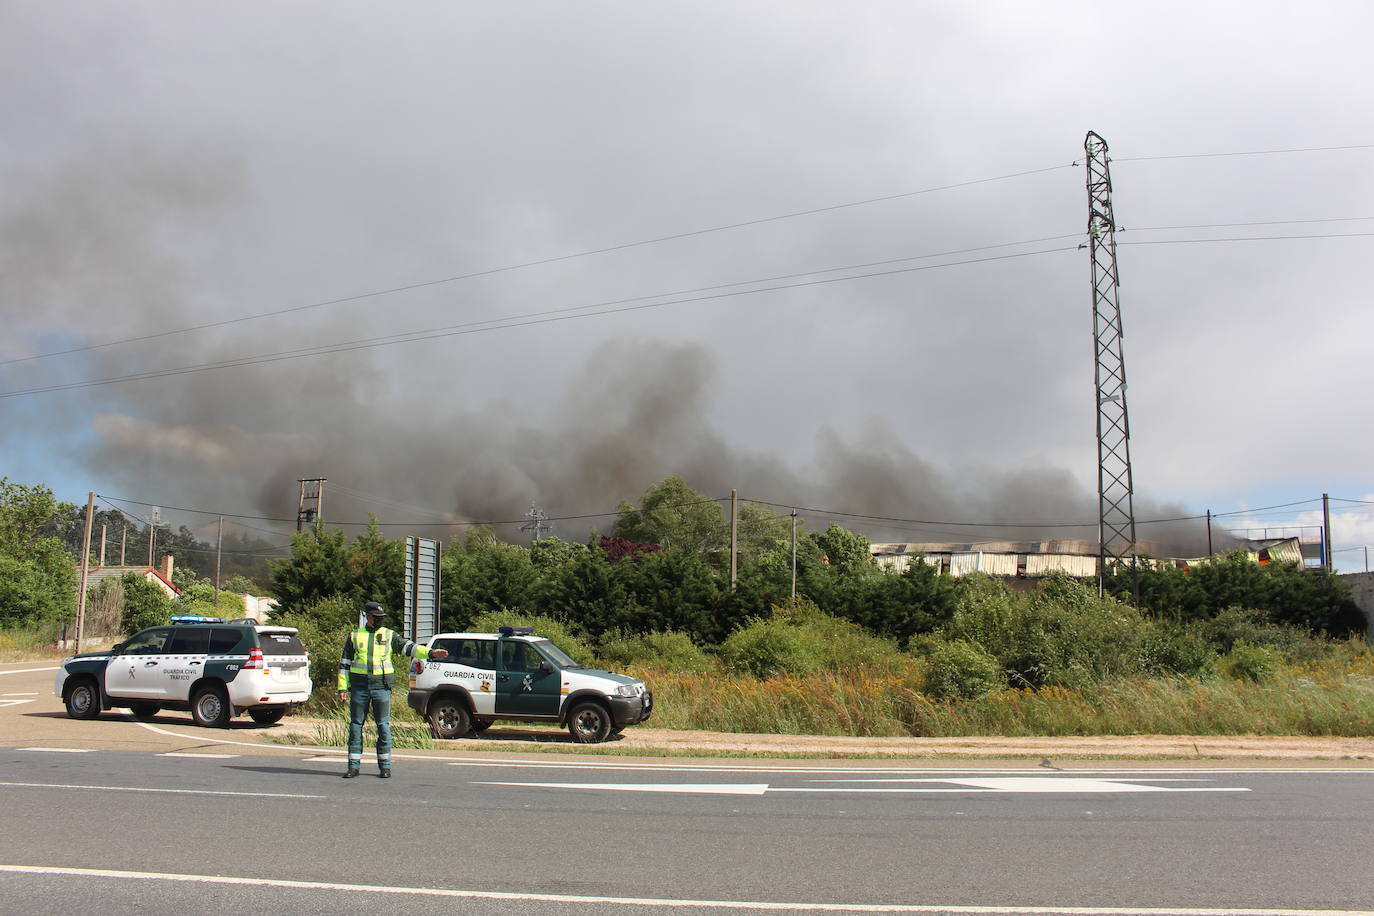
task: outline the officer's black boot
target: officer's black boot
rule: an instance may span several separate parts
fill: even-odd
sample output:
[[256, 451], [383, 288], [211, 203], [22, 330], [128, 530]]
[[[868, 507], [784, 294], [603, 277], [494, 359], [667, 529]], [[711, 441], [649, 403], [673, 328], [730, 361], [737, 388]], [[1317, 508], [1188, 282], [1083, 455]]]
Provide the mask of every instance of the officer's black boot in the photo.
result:
[[379, 773], [379, 778], [391, 778], [391, 771], [388, 767], [387, 769], [381, 769]]
[[343, 776], [344, 779], [355, 778], [360, 775], [360, 770], [356, 768], [349, 768]]

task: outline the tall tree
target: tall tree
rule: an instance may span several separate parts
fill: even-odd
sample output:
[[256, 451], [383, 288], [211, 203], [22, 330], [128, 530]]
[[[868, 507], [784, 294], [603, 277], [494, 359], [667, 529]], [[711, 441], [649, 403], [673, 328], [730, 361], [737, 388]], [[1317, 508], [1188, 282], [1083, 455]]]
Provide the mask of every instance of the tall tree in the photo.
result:
[[669, 550], [688, 550], [703, 556], [721, 552], [728, 545], [729, 529], [720, 503], [691, 489], [682, 477], [673, 475], [650, 487], [641, 497], [638, 509], [622, 501], [612, 534], [627, 540], [657, 544]]

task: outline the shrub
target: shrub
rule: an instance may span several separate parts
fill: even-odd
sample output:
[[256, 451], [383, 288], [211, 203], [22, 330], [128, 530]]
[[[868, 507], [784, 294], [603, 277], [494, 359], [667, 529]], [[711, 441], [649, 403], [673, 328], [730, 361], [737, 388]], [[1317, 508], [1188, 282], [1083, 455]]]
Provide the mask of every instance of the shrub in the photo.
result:
[[1222, 669], [1229, 678], [1260, 684], [1268, 683], [1277, 678], [1279, 671], [1279, 659], [1276, 653], [1263, 647], [1253, 645], [1239, 640], [1222, 660]]
[[145, 628], [167, 623], [170, 617], [171, 601], [161, 587], [133, 573], [124, 574], [120, 582], [125, 596], [120, 629], [124, 635], [132, 635]]
[[715, 661], [685, 633], [669, 631], [644, 634], [609, 634], [598, 647], [598, 657], [609, 664], [621, 667], [646, 666], [667, 669], [681, 673], [703, 674], [715, 667]]
[[854, 623], [822, 613], [814, 604], [802, 599], [790, 604], [774, 607], [770, 617], [751, 621], [730, 635], [719, 647], [719, 656], [724, 664], [735, 670], [761, 677], [782, 673], [796, 674], [823, 671], [841, 671], [859, 668], [886, 669], [901, 663], [894, 643], [870, 635]]
[[1143, 637], [1141, 651], [1142, 673], [1171, 675], [1202, 680], [1213, 678], [1218, 674], [1216, 648], [1199, 627], [1192, 625], [1157, 624]]
[[1013, 594], [1004, 584], [981, 577], [972, 577], [953, 619], [942, 631], [950, 639], [960, 639], [980, 645], [997, 659], [1012, 686], [1040, 687], [1044, 686], [1083, 687], [1114, 677], [1137, 675], [1146, 669], [1143, 641], [1150, 627], [1137, 611], [1112, 599], [1100, 599], [1085, 586], [1064, 576], [1051, 576], [1036, 594]]
[[923, 648], [925, 659], [925, 693], [936, 698], [956, 698], [973, 699], [1005, 686], [997, 659], [981, 647], [963, 640], [931, 639]]
[[563, 622], [553, 618], [515, 611], [489, 611], [476, 616], [467, 628], [468, 632], [494, 633], [502, 626], [531, 626], [535, 636], [549, 639], [581, 665], [590, 666], [595, 662], [595, 654], [586, 641], [576, 634]]

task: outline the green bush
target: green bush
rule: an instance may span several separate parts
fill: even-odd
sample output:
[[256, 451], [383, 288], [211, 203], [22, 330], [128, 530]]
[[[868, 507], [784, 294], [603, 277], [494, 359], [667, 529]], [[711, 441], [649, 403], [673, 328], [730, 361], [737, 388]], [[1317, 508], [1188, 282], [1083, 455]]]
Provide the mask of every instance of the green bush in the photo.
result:
[[533, 635], [548, 639], [568, 654], [581, 665], [590, 666], [595, 663], [595, 654], [586, 641], [576, 634], [563, 622], [552, 618], [514, 611], [489, 611], [476, 616], [467, 628], [467, 632], [482, 633], [494, 633], [502, 626], [533, 626]]
[[1242, 641], [1237, 641], [1221, 662], [1223, 672], [1232, 679], [1261, 684], [1272, 682], [1278, 676], [1280, 664], [1279, 657], [1274, 651]]
[[608, 634], [599, 644], [597, 654], [607, 664], [619, 667], [642, 666], [667, 669], [680, 673], [704, 673], [715, 668], [715, 660], [685, 633], [670, 631], [644, 634]]
[[1050, 576], [1035, 594], [1014, 594], [1004, 584], [981, 576], [970, 577], [957, 612], [942, 632], [949, 639], [977, 643], [996, 658], [1012, 686], [1037, 688], [1042, 686], [1085, 687], [1111, 678], [1138, 675], [1148, 669], [1143, 643], [1151, 628], [1135, 609], [1111, 599], [1100, 599], [1086, 586], [1064, 576]]
[[124, 574], [121, 580], [124, 596], [121, 631], [127, 637], [145, 628], [167, 623], [171, 615], [172, 602], [160, 586], [134, 573]]
[[1217, 676], [1217, 654], [1213, 644], [1198, 626], [1157, 623], [1143, 638], [1141, 648], [1142, 673], [1170, 675], [1205, 680]]
[[859, 625], [823, 613], [807, 600], [800, 599], [793, 603], [775, 607], [770, 618], [752, 620], [726, 638], [719, 648], [719, 657], [726, 666], [737, 671], [765, 678], [780, 673], [799, 674], [823, 671], [837, 672], [859, 668], [888, 669], [901, 660], [894, 643], [868, 634]]
[[936, 698], [954, 698], [973, 699], [1005, 686], [997, 659], [981, 647], [963, 640], [930, 639], [922, 648], [925, 659], [925, 693]]

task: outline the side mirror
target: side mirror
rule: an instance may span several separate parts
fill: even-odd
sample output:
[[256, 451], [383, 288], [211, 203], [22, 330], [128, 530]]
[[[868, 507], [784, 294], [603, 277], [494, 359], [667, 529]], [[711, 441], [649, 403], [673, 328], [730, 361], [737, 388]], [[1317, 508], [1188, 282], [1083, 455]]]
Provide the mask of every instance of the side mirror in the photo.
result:
[[537, 668], [540, 673], [547, 674], [552, 672], [553, 668], [547, 660], [542, 660]]
[[121, 642], [114, 645], [111, 649], [111, 654], [116, 655], [121, 654], [125, 647], [125, 643]]

